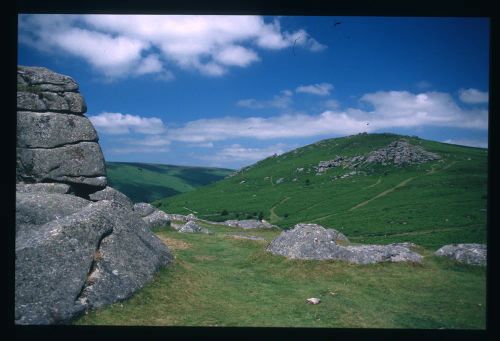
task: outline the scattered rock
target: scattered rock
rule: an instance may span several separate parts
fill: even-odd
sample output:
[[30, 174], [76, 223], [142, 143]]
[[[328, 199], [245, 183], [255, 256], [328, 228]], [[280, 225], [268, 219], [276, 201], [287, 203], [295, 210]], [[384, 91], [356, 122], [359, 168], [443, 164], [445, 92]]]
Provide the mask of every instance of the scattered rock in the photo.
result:
[[209, 232], [208, 230], [200, 226], [193, 221], [189, 221], [178, 230], [178, 232], [185, 233], [204, 233], [208, 234]]
[[453, 244], [445, 245], [435, 252], [435, 256], [442, 256], [450, 258], [462, 263], [473, 265], [486, 266], [487, 249], [485, 244], [480, 244], [470, 243], [468, 244]]
[[282, 183], [284, 180], [284, 178], [280, 178], [278, 179], [277, 179], [275, 183], [278, 184]]
[[157, 209], [152, 213], [143, 217], [142, 218], [142, 219], [146, 224], [147, 227], [151, 229], [170, 225], [171, 220], [169, 216], [169, 215], [162, 211]]
[[332, 229], [328, 229], [316, 224], [298, 224], [291, 230], [283, 232], [269, 244], [267, 251], [293, 259], [315, 259], [319, 260], [330, 259], [341, 260], [356, 264], [365, 264], [383, 262], [422, 262], [422, 256], [401, 245], [369, 245], [343, 246], [336, 243], [337, 240], [348, 240], [345, 236], [337, 231]]
[[318, 298], [310, 298], [306, 300], [307, 302], [307, 303], [315, 305], [321, 303], [321, 300]]
[[245, 229], [266, 228], [273, 228], [277, 226], [271, 224], [264, 220], [261, 221], [257, 220], [228, 220], [223, 223], [223, 224], [228, 226], [241, 228]]

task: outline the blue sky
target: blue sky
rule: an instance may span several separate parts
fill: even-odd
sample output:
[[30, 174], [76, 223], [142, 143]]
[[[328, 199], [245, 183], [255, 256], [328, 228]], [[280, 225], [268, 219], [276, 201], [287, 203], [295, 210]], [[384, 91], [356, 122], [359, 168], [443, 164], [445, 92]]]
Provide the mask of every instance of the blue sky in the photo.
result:
[[276, 153], [281, 153], [322, 139], [365, 132], [395, 132], [448, 143], [486, 147], [488, 131], [489, 21], [483, 18], [308, 17], [210, 16], [41, 15], [19, 15], [18, 64], [44, 67], [75, 78], [88, 105], [87, 115], [96, 127], [106, 160], [240, 168]]

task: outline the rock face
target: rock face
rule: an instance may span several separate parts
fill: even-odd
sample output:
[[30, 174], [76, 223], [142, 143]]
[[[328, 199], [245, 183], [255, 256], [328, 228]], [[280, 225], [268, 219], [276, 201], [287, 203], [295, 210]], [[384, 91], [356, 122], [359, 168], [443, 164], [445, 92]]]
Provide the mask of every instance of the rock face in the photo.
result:
[[178, 232], [185, 233], [204, 233], [208, 234], [209, 232], [208, 230], [200, 226], [193, 221], [189, 221], [181, 227], [178, 231]]
[[486, 266], [487, 249], [485, 244], [471, 244], [453, 244], [445, 245], [435, 252], [435, 256], [442, 256], [450, 258], [462, 263], [473, 265]]
[[228, 226], [241, 228], [245, 229], [266, 228], [270, 228], [277, 227], [265, 221], [253, 220], [228, 220], [223, 223], [223, 224]]
[[328, 259], [341, 260], [351, 263], [358, 264], [366, 264], [382, 262], [421, 262], [422, 256], [412, 251], [407, 247], [400, 244], [345, 246], [340, 245], [335, 241], [342, 240], [348, 240], [345, 236], [336, 230], [328, 229], [316, 224], [298, 224], [291, 230], [283, 232], [269, 244], [267, 251], [293, 259], [309, 259], [324, 260]]
[[78, 86], [71, 78], [54, 73], [44, 68], [18, 67], [18, 105], [16, 210], [15, 275], [15, 324], [53, 324], [66, 323], [88, 309], [99, 307], [128, 297], [147, 282], [159, 268], [168, 264], [174, 259], [171, 252], [150, 230], [139, 214], [133, 210], [130, 199], [115, 189], [106, 186], [105, 166], [97, 135], [90, 121], [82, 115], [86, 110], [83, 99], [77, 92]]
[[104, 158], [98, 142], [97, 134], [90, 121], [83, 115], [86, 111], [86, 106], [83, 98], [78, 92], [78, 85], [69, 77], [55, 73], [45, 68], [18, 66], [17, 117], [17, 141], [16, 152], [17, 156], [16, 177], [18, 182], [34, 183], [39, 182], [56, 182], [79, 185], [83, 185], [88, 193], [94, 187], [104, 188], [107, 183]]
[[141, 216], [143, 221], [145, 222], [147, 227], [151, 229], [168, 225], [170, 225], [171, 220], [171, 216], [162, 211], [157, 209], [151, 205], [147, 203], [138, 203], [133, 206], [134, 211]]
[[439, 155], [425, 150], [419, 146], [412, 145], [407, 141], [402, 139], [400, 140], [394, 141], [385, 147], [371, 152], [365, 155], [360, 155], [352, 157], [336, 156], [333, 160], [322, 161], [315, 167], [318, 174], [325, 173], [328, 169], [337, 167], [348, 168], [356, 168], [361, 165], [375, 163], [384, 165], [391, 164], [398, 166], [403, 166], [423, 163], [435, 160], [440, 159]]

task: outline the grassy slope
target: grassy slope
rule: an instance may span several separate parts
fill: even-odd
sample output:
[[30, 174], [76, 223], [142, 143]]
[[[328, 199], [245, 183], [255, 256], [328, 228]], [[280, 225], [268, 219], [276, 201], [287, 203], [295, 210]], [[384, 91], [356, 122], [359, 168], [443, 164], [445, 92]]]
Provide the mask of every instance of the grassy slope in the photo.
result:
[[113, 162], [106, 162], [107, 174], [110, 185], [124, 193], [128, 196], [135, 202], [150, 202], [160, 198], [168, 197], [177, 194], [187, 192], [221, 179], [233, 172], [232, 170], [216, 168], [193, 167], [137, 163]]
[[[332, 159], [337, 155], [352, 156], [362, 154], [385, 146], [401, 136], [390, 134], [370, 134], [325, 140], [295, 150], [277, 157], [265, 159], [238, 175], [189, 192], [154, 202], [167, 212], [186, 214], [193, 210], [202, 218], [219, 221], [234, 218], [244, 218], [262, 211], [266, 219], [283, 228], [288, 228], [299, 222], [312, 222], [338, 229], [346, 234], [352, 241], [370, 243], [386, 243], [404, 241], [411, 241], [428, 248], [435, 249], [447, 243], [462, 242], [485, 242], [486, 230], [487, 151], [483, 149], [458, 146], [407, 137], [412, 144], [420, 145], [429, 151], [436, 152], [443, 156], [442, 160], [409, 167], [399, 168], [392, 166], [374, 166], [364, 169], [369, 174], [331, 181], [330, 176], [343, 174], [351, 170], [333, 169], [318, 177], [312, 169], [308, 174], [307, 169], [317, 165], [319, 161]], [[286, 178], [281, 184], [275, 184], [278, 178]], [[222, 210], [227, 210], [229, 214], [221, 217]], [[306, 168], [300, 173], [295, 170], [302, 167]]]
[[[175, 252], [176, 260], [173, 265], [158, 272], [152, 281], [130, 299], [90, 313], [74, 323], [80, 325], [151, 325], [317, 327], [357, 328], [447, 328], [484, 329], [486, 297], [485, 290], [485, 269], [455, 263], [451, 260], [434, 257], [430, 251], [423, 249], [417, 250], [425, 256], [423, 264], [417, 265], [392, 263], [369, 265], [353, 265], [331, 261], [308, 261], [290, 260], [265, 252], [265, 246], [281, 231], [245, 231], [233, 228], [206, 226], [214, 235], [182, 234], [169, 229], [160, 229], [155, 233]], [[265, 237], [266, 241], [237, 240], [224, 235], [235, 232]], [[304, 301], [310, 297], [318, 297], [323, 301], [318, 305], [309, 305]]]

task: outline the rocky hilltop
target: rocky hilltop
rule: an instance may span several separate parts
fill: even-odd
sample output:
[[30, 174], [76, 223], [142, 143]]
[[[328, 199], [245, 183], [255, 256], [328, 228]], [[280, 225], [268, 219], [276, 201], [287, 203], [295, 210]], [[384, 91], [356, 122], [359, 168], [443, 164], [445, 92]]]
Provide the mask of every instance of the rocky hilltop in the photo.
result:
[[130, 199], [122, 193], [108, 186], [104, 158], [98, 142], [98, 136], [90, 120], [84, 116], [86, 104], [78, 89], [78, 84], [71, 78], [40, 67], [18, 67], [17, 82], [16, 211], [15, 272], [15, 324], [49, 324], [66, 323], [88, 309], [99, 307], [128, 297], [147, 282], [159, 268], [168, 264], [174, 259], [172, 253], [150, 230], [146, 220], [142, 219], [144, 212], [135, 210]]

